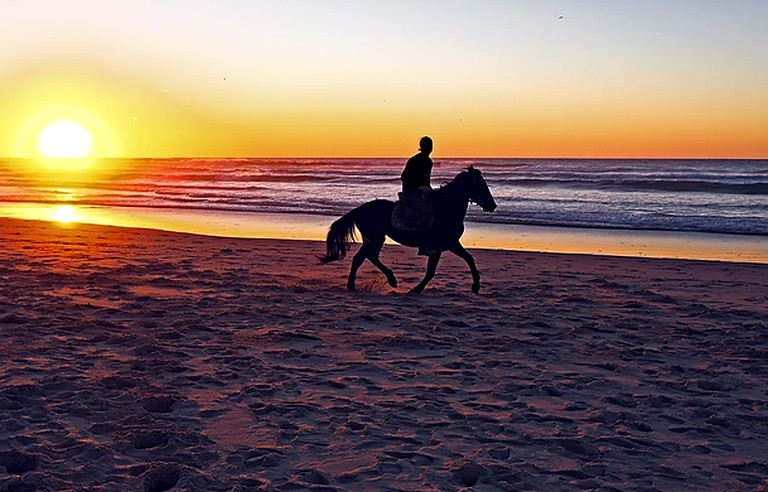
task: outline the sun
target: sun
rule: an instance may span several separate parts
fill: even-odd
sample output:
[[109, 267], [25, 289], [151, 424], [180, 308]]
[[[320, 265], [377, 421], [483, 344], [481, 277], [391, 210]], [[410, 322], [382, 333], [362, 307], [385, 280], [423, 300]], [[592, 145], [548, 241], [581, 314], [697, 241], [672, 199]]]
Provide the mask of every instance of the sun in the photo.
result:
[[39, 152], [43, 157], [51, 159], [82, 159], [90, 156], [93, 151], [93, 139], [91, 134], [87, 128], [81, 124], [73, 120], [65, 119], [60, 119], [52, 122], [48, 124], [39, 132], [37, 140], [37, 147]]
[[51, 219], [63, 223], [70, 223], [79, 219], [79, 218], [73, 206], [65, 205], [61, 206], [56, 206], [53, 211], [51, 215]]

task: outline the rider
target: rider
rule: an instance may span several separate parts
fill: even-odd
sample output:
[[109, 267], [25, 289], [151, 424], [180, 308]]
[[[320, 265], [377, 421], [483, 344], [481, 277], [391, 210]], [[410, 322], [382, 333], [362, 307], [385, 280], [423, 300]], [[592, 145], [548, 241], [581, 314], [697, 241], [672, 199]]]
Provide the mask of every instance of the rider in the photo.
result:
[[429, 247], [429, 239], [426, 232], [433, 220], [433, 214], [429, 199], [429, 195], [431, 191], [430, 180], [433, 163], [429, 156], [433, 149], [433, 141], [429, 136], [425, 136], [420, 139], [420, 151], [409, 159], [401, 175], [402, 187], [406, 205], [419, 213], [421, 227], [419, 237], [419, 255], [429, 256], [435, 252]]

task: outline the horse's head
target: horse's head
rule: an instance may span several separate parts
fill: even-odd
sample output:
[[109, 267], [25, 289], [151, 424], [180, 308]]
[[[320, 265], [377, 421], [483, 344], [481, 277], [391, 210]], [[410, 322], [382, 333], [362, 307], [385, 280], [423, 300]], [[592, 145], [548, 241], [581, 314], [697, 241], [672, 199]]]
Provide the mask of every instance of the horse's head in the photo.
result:
[[481, 206], [484, 212], [492, 212], [496, 209], [497, 205], [483, 177], [481, 172], [477, 169], [470, 165], [465, 172], [467, 176], [468, 184], [468, 192], [470, 201], [474, 202]]

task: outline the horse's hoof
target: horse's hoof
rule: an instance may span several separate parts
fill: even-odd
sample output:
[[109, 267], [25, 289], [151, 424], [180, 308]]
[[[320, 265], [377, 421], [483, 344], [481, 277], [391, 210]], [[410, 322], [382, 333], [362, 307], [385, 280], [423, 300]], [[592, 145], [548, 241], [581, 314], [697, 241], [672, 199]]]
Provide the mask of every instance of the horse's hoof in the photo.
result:
[[351, 292], [355, 292], [356, 291], [356, 287], [353, 285], [347, 285], [347, 289]]
[[416, 287], [415, 287], [409, 291], [409, 294], [421, 294], [423, 290], [423, 288], [419, 288], [418, 286]]
[[397, 281], [394, 277], [390, 279], [389, 278], [388, 283], [391, 287], [396, 288], [397, 286]]
[[480, 289], [480, 285], [478, 284], [473, 284], [471, 289], [474, 294], [479, 294]]

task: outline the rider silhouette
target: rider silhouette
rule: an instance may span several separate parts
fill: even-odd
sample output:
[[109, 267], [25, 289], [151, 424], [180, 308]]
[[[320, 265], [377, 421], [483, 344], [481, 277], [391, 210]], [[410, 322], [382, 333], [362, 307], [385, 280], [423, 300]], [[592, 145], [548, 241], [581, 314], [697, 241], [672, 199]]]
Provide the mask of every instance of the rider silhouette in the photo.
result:
[[429, 256], [435, 252], [429, 247], [429, 238], [427, 232], [433, 220], [433, 214], [429, 198], [431, 190], [430, 180], [433, 163], [429, 156], [433, 149], [433, 142], [430, 137], [425, 136], [420, 139], [420, 151], [409, 159], [401, 175], [402, 187], [405, 202], [407, 206], [418, 212], [421, 224], [419, 236], [419, 255]]

